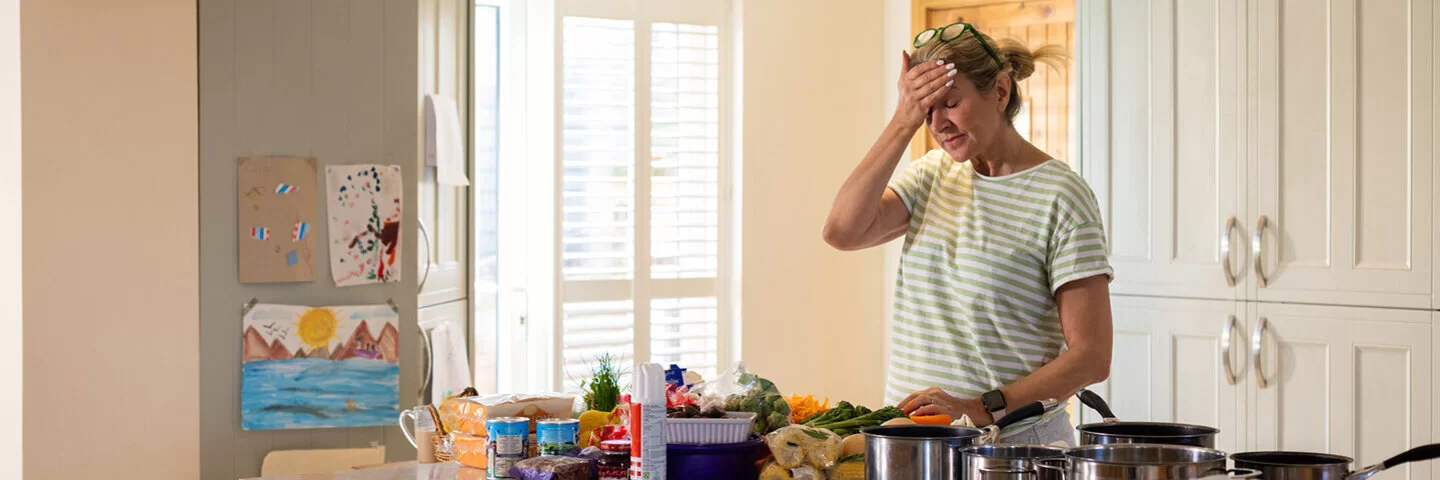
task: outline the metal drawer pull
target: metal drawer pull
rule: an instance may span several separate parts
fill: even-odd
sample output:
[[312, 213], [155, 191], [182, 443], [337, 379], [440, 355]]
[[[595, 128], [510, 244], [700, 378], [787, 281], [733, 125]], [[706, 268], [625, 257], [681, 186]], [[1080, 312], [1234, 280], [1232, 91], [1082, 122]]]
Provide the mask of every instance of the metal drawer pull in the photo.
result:
[[1267, 388], [1268, 384], [1262, 365], [1263, 349], [1263, 341], [1264, 335], [1268, 327], [1268, 318], [1261, 316], [1252, 337], [1251, 347], [1254, 370], [1257, 385], [1262, 389]]
[[417, 219], [420, 233], [423, 239], [422, 248], [426, 255], [426, 259], [421, 265], [423, 269], [423, 275], [417, 287], [417, 293], [423, 292], [429, 276], [432, 257], [430, 237], [429, 236], [423, 220]]
[[1266, 216], [1261, 215], [1258, 220], [1256, 229], [1253, 235], [1252, 247], [1254, 262], [1254, 269], [1257, 279], [1259, 287], [1263, 288], [1267, 287], [1268, 280], [1263, 269], [1263, 233], [1267, 226], [1268, 220]]
[[1231, 235], [1234, 231], [1237, 224], [1237, 219], [1233, 216], [1229, 216], [1226, 221], [1219, 240], [1220, 255], [1224, 276], [1227, 286], [1234, 287], [1235, 283], [1234, 269], [1231, 264]]
[[1232, 314], [1229, 316], [1221, 333], [1220, 342], [1220, 351], [1222, 358], [1222, 364], [1227, 384], [1234, 385], [1237, 383], [1237, 377], [1232, 366], [1232, 359], [1231, 361], [1233, 347], [1232, 340], [1233, 331], [1238, 323], [1236, 316]]

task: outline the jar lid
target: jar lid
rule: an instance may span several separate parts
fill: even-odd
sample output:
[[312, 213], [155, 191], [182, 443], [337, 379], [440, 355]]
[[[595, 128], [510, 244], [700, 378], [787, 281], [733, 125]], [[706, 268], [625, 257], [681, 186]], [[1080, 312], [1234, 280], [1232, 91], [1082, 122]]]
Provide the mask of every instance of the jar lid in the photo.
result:
[[631, 447], [631, 440], [606, 440], [601, 442], [599, 448], [603, 451], [629, 451]]

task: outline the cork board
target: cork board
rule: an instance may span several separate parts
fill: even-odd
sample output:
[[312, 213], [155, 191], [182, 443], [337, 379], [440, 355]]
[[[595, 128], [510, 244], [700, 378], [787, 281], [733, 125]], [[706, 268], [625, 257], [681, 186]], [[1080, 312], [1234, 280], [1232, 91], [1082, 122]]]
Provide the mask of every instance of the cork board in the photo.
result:
[[318, 182], [315, 158], [275, 157], [243, 157], [238, 160], [237, 190], [238, 194], [238, 270], [240, 283], [264, 283], [309, 282], [315, 279], [314, 253]]

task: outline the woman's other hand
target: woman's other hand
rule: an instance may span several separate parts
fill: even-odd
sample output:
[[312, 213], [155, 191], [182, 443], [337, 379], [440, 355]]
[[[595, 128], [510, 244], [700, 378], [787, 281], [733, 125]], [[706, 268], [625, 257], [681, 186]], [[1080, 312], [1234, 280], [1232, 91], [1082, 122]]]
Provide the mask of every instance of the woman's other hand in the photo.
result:
[[910, 127], [918, 129], [924, 122], [928, 116], [932, 107], [946, 94], [953, 83], [956, 72], [954, 64], [945, 64], [943, 60], [928, 62], [912, 67], [909, 54], [902, 51], [902, 71], [898, 84], [900, 96], [895, 119]]
[[896, 405], [909, 416], [920, 416], [942, 414], [947, 414], [957, 420], [966, 414], [976, 426], [987, 426], [995, 421], [979, 399], [958, 399], [936, 387], [931, 387], [913, 393]]

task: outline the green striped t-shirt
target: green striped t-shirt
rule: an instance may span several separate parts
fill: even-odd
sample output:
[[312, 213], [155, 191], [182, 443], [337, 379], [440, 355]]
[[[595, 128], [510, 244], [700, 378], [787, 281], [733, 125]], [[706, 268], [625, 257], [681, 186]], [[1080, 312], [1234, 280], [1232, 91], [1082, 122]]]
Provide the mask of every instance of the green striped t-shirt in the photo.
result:
[[[1000, 177], [987, 177], [976, 173], [971, 162], [958, 162], [938, 148], [913, 162], [888, 186], [899, 195], [911, 215], [898, 271], [886, 396], [891, 404], [918, 390], [935, 386], [958, 398], [976, 398], [985, 392], [1015, 382], [1055, 359], [1066, 346], [1053, 293], [1065, 283], [1098, 275], [1113, 276], [1107, 259], [1102, 220], [1097, 202], [1087, 183], [1064, 163], [1053, 159], [1027, 170]], [[1035, 422], [1022, 422], [1017, 429]]]

